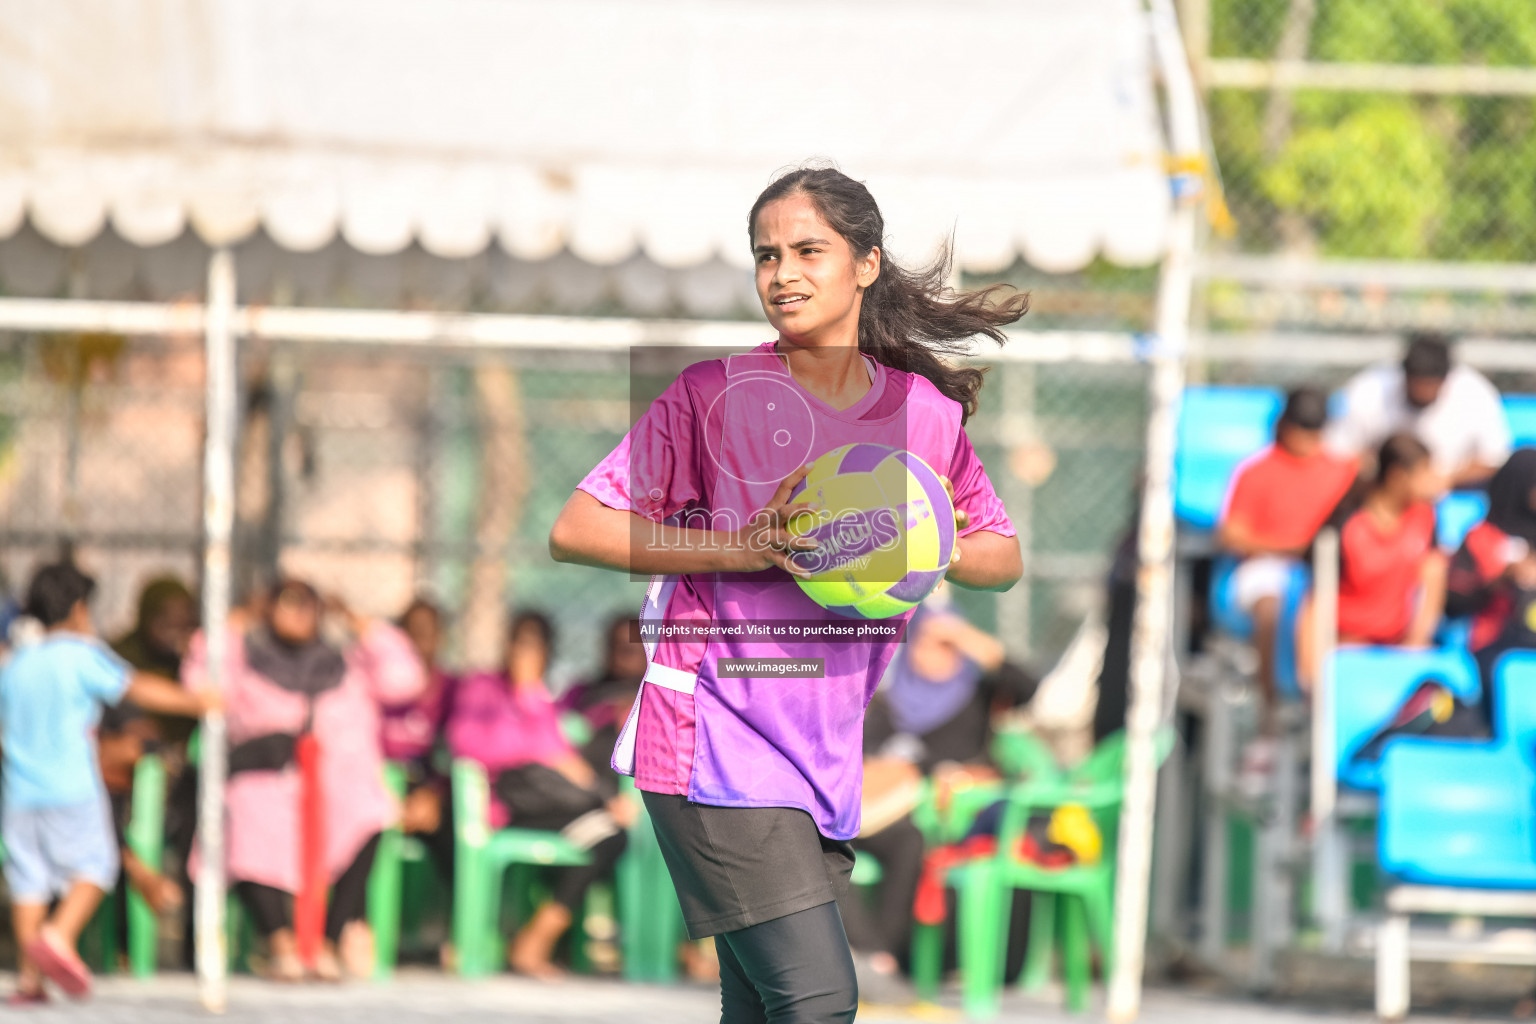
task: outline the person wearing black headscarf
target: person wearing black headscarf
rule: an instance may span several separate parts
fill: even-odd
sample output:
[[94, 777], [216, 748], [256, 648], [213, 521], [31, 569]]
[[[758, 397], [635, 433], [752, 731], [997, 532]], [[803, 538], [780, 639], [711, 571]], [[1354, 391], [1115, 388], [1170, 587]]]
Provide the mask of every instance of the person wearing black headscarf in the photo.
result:
[[[151, 580], [141, 591], [135, 627], [112, 644], [114, 651], [134, 668], [174, 679], [179, 678], [180, 667], [198, 624], [197, 602], [189, 588], [177, 578], [167, 576]], [[172, 744], [184, 743], [196, 724], [194, 720], [152, 715], [155, 739]], [[126, 703], [115, 710], [124, 721], [141, 713]]]
[[1469, 645], [1483, 670], [1485, 705], [1491, 715], [1491, 669], [1499, 655], [1513, 648], [1536, 648], [1536, 447], [1517, 450], [1495, 474], [1489, 485], [1489, 511], [1485, 520], [1470, 531], [1452, 561], [1448, 577], [1446, 615], [1452, 618], [1473, 618]]
[[[114, 896], [123, 908], [118, 919], [126, 926], [126, 886], [131, 882], [156, 912], [182, 907], [183, 962], [190, 967], [192, 915], [183, 894], [192, 890], [186, 867], [196, 829], [196, 770], [186, 762], [187, 741], [196, 725], [196, 720], [146, 713], [127, 700], [105, 710], [98, 727], [98, 755], [111, 802], [125, 873]], [[198, 603], [192, 591], [174, 575], [151, 579], [140, 592], [135, 627], [112, 644], [113, 650], [134, 668], [178, 680], [181, 664], [198, 624]], [[135, 769], [141, 757], [149, 753], [159, 754], [168, 779], [163, 832], [167, 855], [164, 875], [138, 859], [123, 840], [130, 817]]]
[[1515, 451], [1495, 475], [1489, 486], [1490, 507], [1486, 522], [1495, 526], [1507, 536], [1518, 537], [1529, 545], [1536, 545], [1536, 448], [1525, 448]]

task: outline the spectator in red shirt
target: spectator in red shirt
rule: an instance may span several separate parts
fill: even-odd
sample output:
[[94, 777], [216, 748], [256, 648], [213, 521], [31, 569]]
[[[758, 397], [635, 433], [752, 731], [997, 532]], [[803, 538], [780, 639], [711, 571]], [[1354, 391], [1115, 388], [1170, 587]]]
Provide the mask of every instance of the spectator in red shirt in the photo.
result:
[[1338, 607], [1339, 642], [1425, 647], [1429, 645], [1445, 604], [1446, 560], [1436, 546], [1434, 502], [1443, 488], [1443, 478], [1436, 472], [1427, 446], [1406, 432], [1389, 437], [1380, 450], [1376, 481], [1359, 509], [1345, 521], [1340, 537], [1341, 565]]
[[1536, 595], [1536, 449], [1522, 449], [1515, 452], [1493, 477], [1489, 488], [1490, 502], [1486, 520], [1472, 529], [1450, 563], [1445, 610], [1449, 617], [1473, 617], [1469, 647], [1489, 669], [1497, 655], [1510, 648], [1531, 646], [1532, 625], [1520, 613]]
[[1327, 419], [1327, 397], [1319, 388], [1303, 387], [1292, 390], [1276, 426], [1275, 442], [1240, 466], [1235, 474], [1218, 529], [1218, 541], [1224, 549], [1242, 559], [1232, 576], [1232, 592], [1238, 606], [1253, 619], [1253, 639], [1260, 661], [1258, 680], [1268, 717], [1272, 717], [1276, 696], [1274, 673], [1275, 647], [1283, 596], [1291, 576], [1316, 534], [1348, 492], [1357, 475], [1357, 462], [1323, 449], [1323, 432]]

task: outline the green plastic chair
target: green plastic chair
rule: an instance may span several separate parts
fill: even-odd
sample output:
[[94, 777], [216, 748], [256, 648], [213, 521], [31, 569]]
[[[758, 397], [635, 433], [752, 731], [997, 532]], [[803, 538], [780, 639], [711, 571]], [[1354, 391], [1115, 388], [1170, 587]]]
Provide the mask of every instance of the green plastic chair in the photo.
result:
[[917, 804], [912, 813], [913, 821], [930, 847], [955, 842], [963, 838], [978, 814], [1006, 794], [1008, 785], [1001, 782], [981, 784], [953, 791], [947, 808], [940, 810], [937, 800], [937, 790], [931, 779], [924, 779]]
[[482, 977], [492, 973], [502, 956], [503, 942], [499, 920], [508, 868], [589, 864], [588, 854], [555, 832], [514, 828], [493, 832], [489, 825], [490, 786], [485, 771], [479, 763], [463, 758], [455, 760], [452, 767], [452, 795], [455, 818], [455, 877], [452, 931], [457, 952], [459, 974], [464, 977]]
[[[629, 980], [663, 982], [676, 979], [675, 945], [685, 934], [681, 912], [649, 820], [642, 810], [641, 818], [630, 834], [630, 845], [616, 869], [617, 893], [593, 892], [592, 901], [617, 901], [623, 940], [625, 975]], [[426, 853], [419, 841], [394, 829], [383, 834], [369, 885], [369, 915], [374, 934], [377, 980], [391, 977], [398, 960], [403, 930], [405, 869], [408, 861], [426, 861]], [[495, 922], [494, 948], [488, 954], [472, 947], [472, 969], [494, 970], [502, 940]], [[403, 766], [386, 763], [386, 785], [399, 799], [405, 795], [406, 778]], [[456, 780], [453, 792], [468, 791], [481, 784], [466, 777], [462, 785]], [[573, 950], [573, 961], [582, 961], [580, 943]], [[541, 837], [540, 859], [543, 842], [556, 833], [535, 833]], [[455, 943], [461, 942], [457, 924], [454, 931]], [[529, 858], [531, 863], [559, 862]], [[530, 830], [515, 830], [519, 835], [528, 836]], [[502, 835], [494, 841], [504, 843], [508, 837]], [[569, 736], [570, 722], [562, 722]], [[626, 789], [633, 785], [625, 778]]]
[[[156, 755], [145, 755], [136, 763], [131, 801], [131, 816], [126, 835], [128, 847], [145, 864], [159, 871], [162, 861], [166, 788], [166, 775], [162, 760]], [[128, 965], [131, 976], [142, 979], [154, 975], [157, 963], [159, 921], [140, 894], [129, 885], [127, 900], [127, 941]], [[110, 892], [97, 910], [81, 939], [82, 956], [100, 971], [109, 973], [119, 969], [120, 960], [118, 904]]]
[[1006, 777], [1017, 780], [1042, 780], [1063, 778], [1066, 774], [1045, 742], [1037, 734], [1022, 728], [1004, 728], [994, 734], [990, 752], [993, 760]]
[[850, 876], [850, 884], [856, 886], [870, 886], [879, 884], [883, 878], [883, 869], [878, 860], [866, 852], [857, 851], [855, 864]]
[[[1003, 983], [1012, 889], [1024, 889], [1032, 892], [1029, 940], [1021, 987], [1036, 991], [1048, 984], [1052, 955], [1060, 945], [1069, 1011], [1082, 1013], [1087, 1007], [1091, 962], [1090, 939], [1099, 946], [1105, 970], [1111, 969], [1115, 856], [1119, 813], [1123, 800], [1124, 736], [1108, 736], [1084, 762], [1069, 771], [1051, 770], [1042, 764], [1034, 779], [1015, 784], [1008, 793], [994, 857], [951, 869], [945, 881], [956, 889], [963, 1006], [968, 1017], [985, 1018], [997, 1015]], [[1104, 841], [1100, 862], [1049, 870], [1014, 858], [1012, 853], [1033, 811], [1050, 811], [1068, 804], [1083, 806], [1092, 814]], [[943, 928], [939, 925], [916, 925], [913, 940], [913, 982], [919, 996], [931, 1000], [937, 993], [942, 965]], [[1156, 754], [1160, 764], [1172, 748], [1173, 732], [1165, 728], [1156, 735]]]
[[[157, 871], [163, 867], [164, 829], [167, 788], [164, 764], [158, 755], [145, 755], [136, 763], [130, 818], [126, 832], [127, 845], [137, 858], [147, 866]], [[140, 893], [130, 887], [128, 892], [127, 925], [128, 962], [132, 976], [141, 979], [153, 976], [157, 966], [159, 922], [157, 916]]]
[[[1002, 782], [980, 784], [952, 792], [949, 808], [942, 810], [938, 807], [936, 789], [931, 778], [924, 778], [917, 805], [912, 812], [913, 820], [930, 846], [947, 844], [959, 841], [964, 836], [979, 813], [1006, 795], [1010, 783]], [[995, 763], [1006, 777], [1013, 780], [1056, 781], [1067, 777], [1048, 746], [1033, 733], [1023, 729], [1003, 729], [994, 734], [990, 752]]]
[[258, 938], [254, 924], [241, 900], [232, 889], [226, 895], [225, 918], [225, 947], [229, 972], [252, 973], [251, 958], [257, 947]]
[[[393, 975], [400, 949], [405, 837], [397, 823], [381, 834], [368, 882], [367, 897], [367, 912], [374, 943], [374, 980], [386, 980]], [[386, 762], [384, 770], [385, 788], [400, 801], [406, 794], [407, 781], [404, 768], [398, 763]]]
[[[1099, 822], [1117, 812], [1121, 794], [1111, 787], [1052, 784], [1022, 784], [1010, 793], [998, 836], [998, 853], [990, 858], [951, 869], [945, 882], [957, 890], [957, 917], [963, 1005], [966, 1015], [978, 1018], [996, 1016], [1002, 986], [1012, 888], [1032, 891], [1029, 944], [1024, 974], [1024, 988], [1040, 988], [1048, 979], [1051, 954], [1056, 945], [1058, 897], [1066, 897], [1059, 925], [1069, 1008], [1077, 1013], [1086, 1008], [1089, 960], [1087, 937], [1090, 930], [1108, 958], [1113, 885], [1113, 847], [1106, 834], [1104, 855], [1098, 863], [1051, 870], [1015, 860], [1010, 852], [1026, 826], [1031, 810], [1050, 810], [1068, 803], [1088, 806]], [[933, 999], [937, 993], [943, 949], [943, 925], [916, 925], [913, 940], [913, 982], [920, 998]]]
[[[628, 844], [616, 867], [616, 882], [624, 977], [631, 982], [668, 983], [675, 980], [678, 972], [677, 946], [687, 935], [679, 901], [650, 819], [642, 804], [639, 817], [628, 833]], [[633, 780], [623, 776], [620, 784], [623, 791], [633, 791]]]

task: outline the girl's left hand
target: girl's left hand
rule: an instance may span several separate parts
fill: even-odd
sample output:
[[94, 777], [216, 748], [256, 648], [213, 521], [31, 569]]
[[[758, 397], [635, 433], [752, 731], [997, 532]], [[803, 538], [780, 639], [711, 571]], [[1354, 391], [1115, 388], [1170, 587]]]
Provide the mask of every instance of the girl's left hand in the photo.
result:
[[[955, 524], [957, 532], [966, 528], [969, 524], [969, 517], [967, 512], [959, 507], [954, 505]], [[941, 476], [940, 479], [952, 503], [954, 502], [954, 491], [953, 484], [947, 476]], [[960, 559], [960, 546], [957, 542], [953, 547], [949, 568], [953, 568]]]

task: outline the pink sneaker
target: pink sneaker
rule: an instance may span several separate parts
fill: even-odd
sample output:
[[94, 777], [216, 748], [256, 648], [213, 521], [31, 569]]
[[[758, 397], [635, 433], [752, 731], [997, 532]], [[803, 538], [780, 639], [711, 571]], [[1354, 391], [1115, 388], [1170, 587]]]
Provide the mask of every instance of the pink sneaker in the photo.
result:
[[72, 997], [78, 999], [86, 997], [91, 990], [91, 973], [79, 956], [52, 937], [51, 931], [45, 929], [28, 947], [26, 952], [44, 975]]

